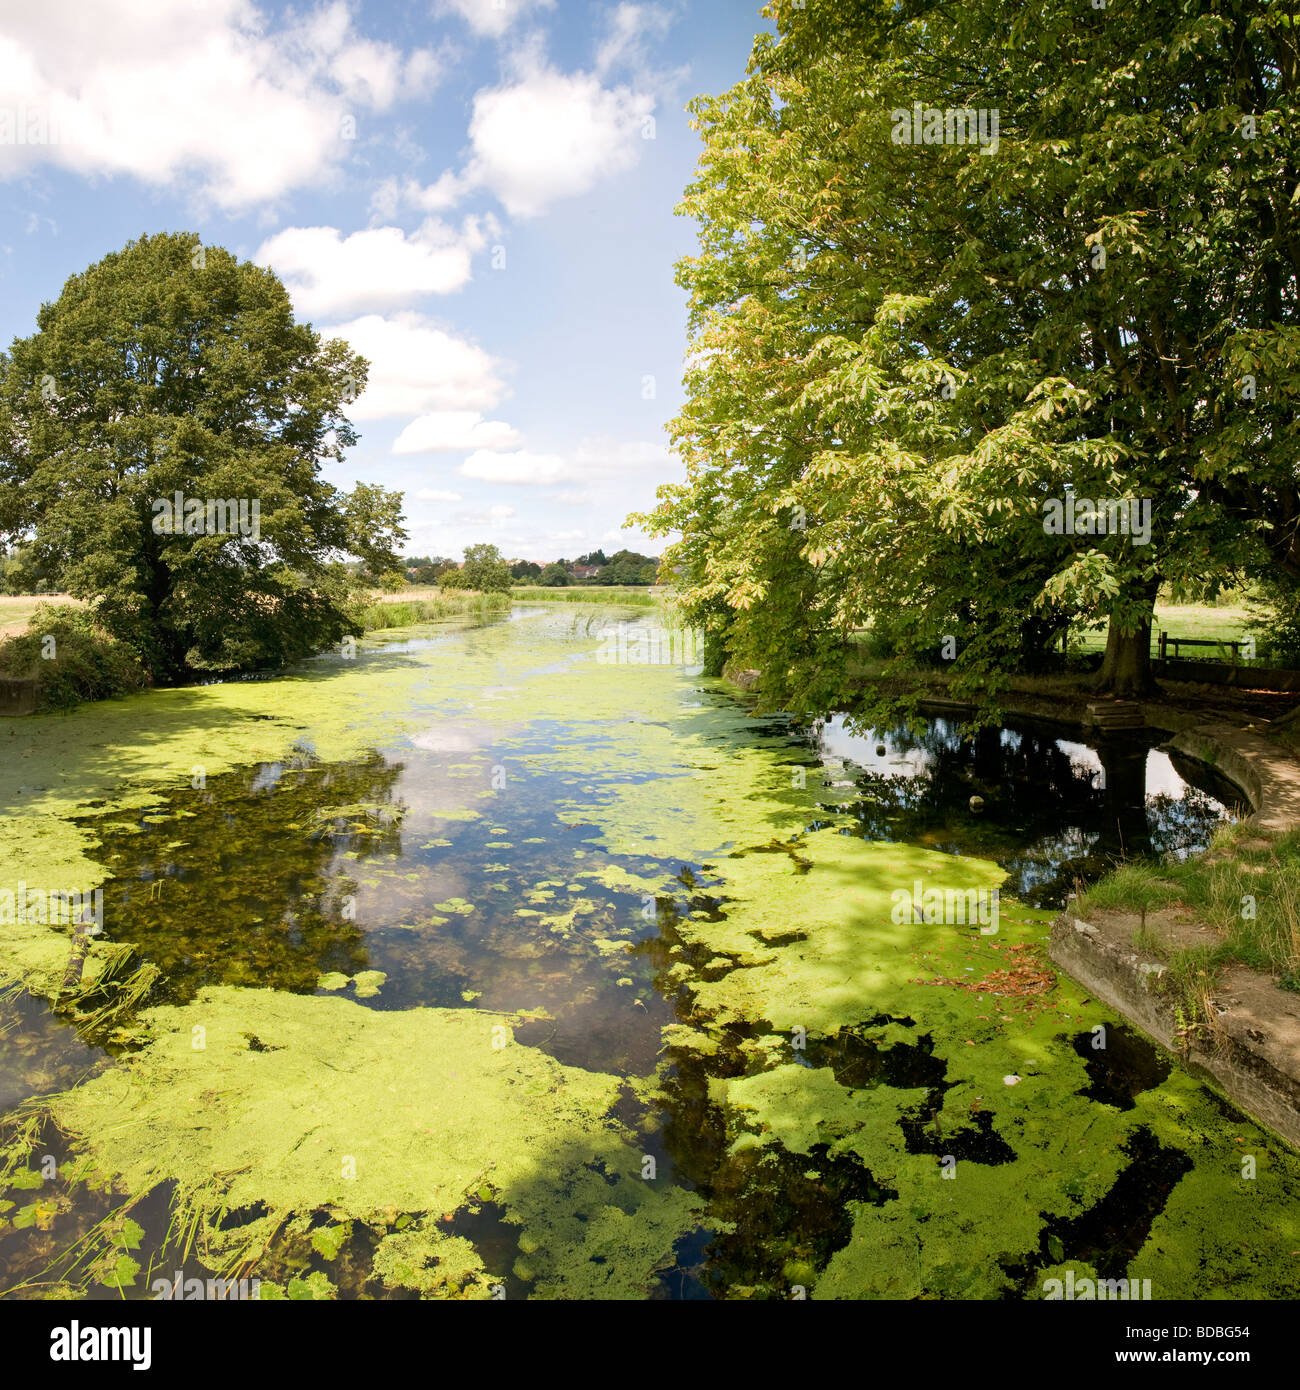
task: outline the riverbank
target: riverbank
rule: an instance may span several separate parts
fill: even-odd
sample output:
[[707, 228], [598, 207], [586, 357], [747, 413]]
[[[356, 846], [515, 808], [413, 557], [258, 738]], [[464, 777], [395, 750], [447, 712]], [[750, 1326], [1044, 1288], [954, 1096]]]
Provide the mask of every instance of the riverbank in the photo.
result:
[[1215, 768], [1242, 789], [1253, 810], [1247, 818], [1219, 832], [1207, 854], [1185, 863], [1123, 866], [1087, 890], [1060, 916], [1052, 932], [1051, 956], [1060, 966], [1168, 1047], [1196, 1074], [1211, 1076], [1234, 1101], [1300, 1148], [1300, 765], [1287, 749], [1259, 735], [1220, 722], [1183, 728], [1170, 746]]
[[[1214, 1081], [1228, 1096], [1295, 1146], [1300, 1146], [1300, 778], [1293, 696], [1164, 681], [1165, 699], [1133, 703], [1127, 722], [1170, 733], [1169, 749], [1204, 763], [1238, 787], [1251, 808], [1248, 818], [1219, 832], [1208, 854], [1194, 861], [1167, 867], [1122, 866], [1093, 885], [1057, 919], [1048, 952], [1058, 966], [1163, 1045], [1172, 1048], [1193, 1073]], [[1068, 730], [1098, 727], [1115, 702], [1095, 700], [1075, 677], [1013, 677], [998, 699], [1002, 711]], [[952, 680], [943, 672], [923, 672], [909, 679], [877, 678], [892, 693], [913, 695], [921, 714], [973, 719], [976, 706], [951, 695]], [[741, 689], [755, 689], [758, 672], [729, 672]]]

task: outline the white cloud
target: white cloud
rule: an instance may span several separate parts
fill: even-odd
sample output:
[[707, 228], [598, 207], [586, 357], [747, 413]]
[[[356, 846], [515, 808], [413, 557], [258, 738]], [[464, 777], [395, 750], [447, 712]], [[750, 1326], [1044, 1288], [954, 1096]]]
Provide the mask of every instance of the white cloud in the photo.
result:
[[477, 93], [469, 130], [472, 155], [464, 177], [470, 185], [487, 187], [513, 216], [539, 215], [551, 201], [587, 192], [603, 178], [630, 169], [640, 157], [642, 123], [654, 108], [654, 99], [622, 87], [607, 90], [594, 75], [579, 73], [568, 75], [542, 69], [516, 84]]
[[471, 278], [472, 255], [486, 243], [481, 219], [466, 217], [459, 232], [433, 217], [411, 236], [392, 226], [359, 231], [345, 237], [336, 227], [288, 227], [263, 243], [253, 259], [271, 266], [285, 281], [301, 314], [341, 313], [364, 308], [383, 309], [405, 305], [428, 294], [445, 294], [457, 290]]
[[541, 454], [528, 451], [502, 452], [481, 449], [474, 452], [461, 466], [459, 471], [463, 476], [501, 484], [550, 484], [567, 480], [571, 475], [571, 464], [561, 455]]
[[614, 69], [629, 68], [635, 70], [639, 77], [652, 81], [646, 58], [645, 39], [651, 35], [663, 37], [672, 23], [672, 14], [657, 4], [631, 3], [625, 0], [608, 13], [606, 34], [596, 51], [595, 73], [604, 78]]
[[[44, 163], [89, 176], [126, 174], [158, 186], [180, 180], [227, 211], [246, 208], [327, 179], [354, 148], [345, 125], [409, 95], [426, 94], [439, 75], [439, 59], [427, 48], [408, 54], [355, 33], [350, 8], [340, 0], [278, 27], [250, 0], [95, 0], [45, 0], [39, 5], [6, 5], [0, 47], [0, 111], [24, 130], [24, 140], [0, 142], [0, 177], [18, 176]], [[31, 133], [43, 129], [44, 139], [33, 144]]]
[[392, 454], [408, 454], [450, 451], [505, 449], [521, 442], [522, 436], [512, 427], [502, 421], [487, 421], [478, 411], [438, 411], [419, 416], [405, 427], [392, 446]]
[[440, 80], [444, 66], [436, 53], [429, 49], [417, 49], [405, 56], [390, 44], [365, 39], [353, 33], [351, 7], [343, 0], [334, 0], [292, 24], [284, 36], [285, 47], [292, 49], [299, 65], [318, 78], [327, 78], [347, 100], [383, 111], [401, 97], [424, 95]]
[[415, 495], [417, 500], [422, 501], [454, 503], [463, 500], [462, 494], [454, 491], [437, 489], [419, 489]]
[[433, 184], [422, 187], [415, 179], [402, 180], [392, 177], [380, 181], [372, 195], [370, 208], [373, 216], [382, 220], [394, 218], [404, 205], [430, 213], [443, 211], [455, 205], [469, 190], [469, 184], [451, 170], [447, 170]]
[[575, 465], [582, 471], [584, 477], [599, 476], [618, 476], [630, 473], [660, 472], [672, 466], [672, 456], [664, 445], [646, 442], [618, 442], [608, 437], [594, 437], [582, 440], [573, 455]]
[[548, 485], [616, 479], [624, 481], [662, 478], [676, 467], [664, 446], [641, 442], [618, 442], [601, 437], [585, 439], [568, 455], [531, 452], [524, 449], [506, 452], [482, 448], [470, 455], [458, 470], [462, 476], [500, 484], [521, 485]]
[[478, 35], [500, 38], [511, 25], [525, 13], [535, 9], [549, 9], [553, 7], [554, 0], [441, 0], [437, 10], [444, 14], [455, 13], [460, 15]]
[[464, 526], [474, 526], [499, 528], [516, 515], [515, 509], [509, 506], [499, 505], [483, 511], [457, 513], [453, 519], [456, 524]]
[[319, 330], [325, 338], [342, 338], [371, 363], [368, 385], [349, 409], [350, 418], [358, 420], [420, 415], [432, 411], [485, 410], [499, 403], [506, 391], [500, 373], [506, 365], [469, 341], [454, 336], [416, 312], [406, 311], [387, 317], [372, 314]]
[[555, 201], [587, 192], [602, 180], [627, 170], [637, 164], [656, 97], [623, 85], [607, 88], [596, 75], [585, 73], [564, 74], [526, 61], [515, 81], [476, 93], [469, 128], [469, 153], [462, 171], [447, 170], [431, 185], [389, 180], [379, 187], [372, 207], [378, 215], [391, 217], [402, 203], [429, 212], [445, 210], [474, 190], [490, 191], [514, 217], [536, 217]]

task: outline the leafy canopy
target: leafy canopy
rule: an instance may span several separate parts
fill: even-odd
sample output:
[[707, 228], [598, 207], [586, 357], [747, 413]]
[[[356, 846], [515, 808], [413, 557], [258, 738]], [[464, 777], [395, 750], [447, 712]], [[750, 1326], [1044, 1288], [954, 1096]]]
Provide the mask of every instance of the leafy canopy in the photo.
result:
[[[397, 568], [402, 496], [364, 483], [345, 495], [320, 477], [324, 464], [340, 461], [357, 437], [343, 410], [365, 385], [367, 364], [339, 341], [323, 341], [310, 325], [295, 322], [288, 294], [276, 275], [187, 234], [145, 236], [69, 279], [58, 299], [41, 307], [36, 332], [0, 356], [0, 540], [21, 544], [30, 561], [70, 593], [94, 602], [97, 623], [136, 652], [155, 678], [171, 679], [194, 671], [280, 665], [353, 634], [345, 557], [360, 557], [373, 573]], [[169, 507], [180, 493], [182, 506], [169, 530]]]
[[[916, 0], [800, 6], [773, 4], [779, 33], [756, 38], [747, 77], [728, 93], [691, 104], [705, 148], [680, 210], [700, 222], [700, 254], [681, 261], [677, 279], [691, 294], [687, 402], [671, 430], [689, 473], [641, 523], [682, 536], [665, 557], [690, 612], [739, 663], [761, 669], [770, 702], [820, 712], [845, 699], [859, 630], [871, 626], [909, 659], [952, 642], [969, 689], [995, 690], [999, 673], [1040, 655], [1069, 621], [1110, 623], [1105, 687], [1125, 691], [1145, 686], [1146, 628], [1159, 584], [1204, 595], [1241, 572], [1300, 571], [1295, 415], [1300, 379], [1296, 293], [1300, 262], [1295, 144], [1298, 39], [1284, 4], [1247, 0], [1153, 0], [1101, 9], [1058, 0], [1027, 8], [983, 0], [952, 7]], [[1044, 502], [1076, 497], [1150, 502], [1151, 537], [1045, 533]], [[902, 143], [897, 114], [923, 110], [997, 113], [998, 143]]]

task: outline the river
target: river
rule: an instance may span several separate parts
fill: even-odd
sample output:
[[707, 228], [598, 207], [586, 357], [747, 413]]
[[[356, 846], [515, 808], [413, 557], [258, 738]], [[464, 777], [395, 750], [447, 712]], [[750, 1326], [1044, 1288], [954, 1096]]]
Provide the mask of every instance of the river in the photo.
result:
[[0, 1203], [0, 1288], [13, 1297], [212, 1295], [217, 1276], [263, 1298], [1038, 1298], [1053, 1277], [1149, 1280], [1152, 1298], [1295, 1297], [1300, 1160], [1051, 968], [1042, 951], [1051, 920], [1069, 893], [1123, 855], [1194, 853], [1239, 808], [1230, 789], [1141, 740], [1091, 746], [1078, 736], [1022, 722], [963, 743], [943, 719], [913, 730], [854, 730], [842, 716], [810, 726], [751, 714], [749, 698], [700, 675], [692, 639], [641, 613], [520, 607], [502, 623], [408, 630], [281, 678], [150, 693], [7, 729], [5, 880], [103, 886], [104, 924], [82, 987], [56, 1015], [39, 992], [63, 973], [67, 930], [0, 924], [0, 1093], [9, 1175]]

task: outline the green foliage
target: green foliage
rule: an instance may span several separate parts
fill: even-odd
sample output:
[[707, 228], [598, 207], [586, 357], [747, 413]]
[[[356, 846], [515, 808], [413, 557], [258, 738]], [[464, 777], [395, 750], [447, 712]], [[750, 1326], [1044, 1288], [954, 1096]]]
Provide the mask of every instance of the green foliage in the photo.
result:
[[[135, 650], [155, 679], [172, 679], [192, 672], [278, 666], [331, 644], [352, 630], [345, 612], [349, 583], [342, 557], [357, 556], [376, 574], [396, 568], [401, 496], [363, 483], [344, 495], [320, 477], [323, 464], [340, 461], [357, 437], [343, 410], [365, 384], [367, 364], [339, 341], [324, 342], [309, 325], [295, 323], [287, 291], [274, 274], [186, 234], [161, 234], [134, 241], [68, 281], [58, 299], [41, 307], [35, 332], [0, 358], [0, 540], [24, 545], [45, 574], [74, 596], [97, 600], [97, 622]], [[164, 506], [179, 493], [200, 507], [173, 532]], [[216, 499], [244, 503], [239, 526], [206, 505]]]
[[496, 546], [485, 543], [465, 547], [464, 562], [460, 569], [460, 586], [484, 592], [508, 592], [511, 586], [511, 572], [509, 564], [504, 560]]
[[53, 587], [45, 568], [39, 563], [30, 546], [20, 546], [0, 556], [0, 593], [10, 595], [51, 593]]
[[658, 561], [650, 557], [625, 549], [617, 552], [605, 562], [595, 581], [598, 585], [630, 585], [653, 584], [657, 575]]
[[0, 675], [36, 680], [38, 709], [68, 709], [81, 702], [108, 698], [141, 689], [147, 682], [147, 675], [134, 651], [103, 628], [92, 610], [63, 605], [40, 603], [25, 632], [0, 643]]
[[1280, 576], [1262, 584], [1251, 602], [1252, 629], [1259, 634], [1258, 655], [1276, 666], [1300, 667], [1300, 588], [1289, 578]]
[[557, 563], [553, 562], [546, 565], [540, 572], [538, 579], [538, 584], [543, 587], [563, 587], [569, 585], [569, 576], [564, 567]]
[[[931, 6], [878, 2], [845, 7], [773, 5], [779, 33], [757, 37], [747, 77], [726, 94], [691, 104], [705, 150], [681, 209], [700, 223], [701, 252], [680, 262], [677, 278], [691, 297], [687, 401], [672, 430], [689, 480], [660, 490], [658, 510], [640, 521], [658, 534], [681, 533], [665, 558], [694, 620], [723, 639], [733, 661], [763, 670], [768, 703], [820, 713], [846, 698], [845, 656], [854, 631], [881, 623], [903, 659], [956, 637], [955, 675], [974, 693], [1049, 651], [1067, 622], [1109, 622], [1112, 639], [1102, 673], [1113, 689], [1142, 688], [1151, 605], [1162, 580], [1181, 587], [1300, 562], [1295, 404], [1300, 397], [1300, 326], [1288, 286], [1300, 271], [1300, 227], [1289, 191], [1296, 41], [1281, 3], [1219, 2], [1211, 15], [1177, 0], [1098, 10], [1056, 0], [1028, 9], [977, 0], [935, 24]], [[1151, 500], [1150, 544], [1122, 535], [1045, 535], [1042, 504], [1072, 488], [1079, 497]], [[925, 107], [999, 112], [999, 145], [895, 143], [891, 111]]]

